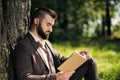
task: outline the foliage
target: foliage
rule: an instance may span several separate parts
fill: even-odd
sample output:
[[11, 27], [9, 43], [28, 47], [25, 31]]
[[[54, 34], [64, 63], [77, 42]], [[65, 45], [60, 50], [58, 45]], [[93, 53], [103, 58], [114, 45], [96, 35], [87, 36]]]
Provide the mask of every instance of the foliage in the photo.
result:
[[62, 42], [54, 43], [54, 45], [53, 45], [61, 55], [63, 55], [67, 57], [67, 56], [71, 55], [71, 54], [74, 50], [83, 51], [81, 50], [86, 50], [90, 52], [90, 54], [91, 52], [97, 64], [98, 68], [98, 72], [100, 79], [101, 80], [120, 80], [120, 71], [119, 73], [120, 67], [119, 68], [120, 64], [120, 59], [119, 61], [120, 53], [120, 46], [119, 48], [120, 43], [120, 39], [112, 39], [108, 38], [110, 39], [103, 38], [105, 39], [101, 39], [91, 38], [93, 39], [81, 38], [83, 39], [77, 42], [78, 43], [74, 42], [74, 43], [68, 41], [66, 42]]
[[[107, 0], [104, 1], [104, 0], [99, 1], [99, 0], [67, 0], [66, 1], [62, 0], [53, 0], [49, 1], [41, 0], [32, 0], [32, 9], [31, 11], [33, 11], [33, 9], [37, 7], [44, 6], [51, 8], [57, 12], [58, 16], [58, 18], [55, 25], [55, 28], [52, 35], [51, 40], [57, 40], [61, 41], [68, 40], [73, 40], [72, 36], [73, 37], [74, 35], [74, 39], [79, 40], [80, 38], [80, 36], [98, 37], [103, 33], [102, 31], [102, 27], [106, 27], [104, 25], [107, 23], [103, 23], [102, 25], [102, 18], [104, 15], [105, 19], [104, 18], [105, 22], [107, 18], [106, 15], [106, 2]], [[114, 18], [115, 14], [118, 9], [116, 4], [120, 2], [115, 0], [110, 0], [110, 17], [113, 18]], [[111, 27], [114, 28], [114, 26]], [[106, 33], [106, 30], [105, 31]]]

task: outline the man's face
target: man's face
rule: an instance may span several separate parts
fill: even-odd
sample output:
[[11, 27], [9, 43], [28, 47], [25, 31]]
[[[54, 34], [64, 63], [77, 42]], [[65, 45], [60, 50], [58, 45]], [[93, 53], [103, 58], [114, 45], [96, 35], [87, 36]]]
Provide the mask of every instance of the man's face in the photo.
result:
[[41, 22], [41, 24], [40, 22], [37, 28], [37, 33], [44, 39], [48, 39], [49, 38], [49, 34], [52, 32], [52, 28], [54, 24], [55, 20], [56, 19], [54, 19], [50, 16], [49, 15], [45, 15], [45, 17]]

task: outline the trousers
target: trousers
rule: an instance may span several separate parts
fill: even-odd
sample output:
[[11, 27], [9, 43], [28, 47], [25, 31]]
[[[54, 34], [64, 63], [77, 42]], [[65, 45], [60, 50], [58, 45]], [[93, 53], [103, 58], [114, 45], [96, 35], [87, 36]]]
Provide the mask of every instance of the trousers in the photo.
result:
[[99, 80], [99, 78], [97, 72], [97, 66], [94, 60], [93, 59], [89, 59], [91, 60], [88, 60], [82, 65], [76, 69], [74, 74], [70, 77], [70, 80], [82, 80], [84, 77], [84, 80]]

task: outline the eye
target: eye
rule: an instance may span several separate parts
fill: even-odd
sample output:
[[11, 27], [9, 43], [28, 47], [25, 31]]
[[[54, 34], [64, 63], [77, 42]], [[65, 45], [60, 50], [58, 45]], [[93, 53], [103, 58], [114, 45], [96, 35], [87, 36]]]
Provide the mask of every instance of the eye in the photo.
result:
[[52, 24], [48, 23], [47, 22], [47, 26], [50, 26]]

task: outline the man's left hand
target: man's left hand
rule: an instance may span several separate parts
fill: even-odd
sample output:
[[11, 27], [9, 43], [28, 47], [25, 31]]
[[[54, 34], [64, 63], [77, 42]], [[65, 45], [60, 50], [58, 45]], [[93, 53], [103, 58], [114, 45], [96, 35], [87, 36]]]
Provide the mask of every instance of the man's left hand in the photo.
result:
[[87, 60], [92, 59], [92, 55], [87, 51], [81, 51], [80, 53], [83, 57], [87, 59]]

